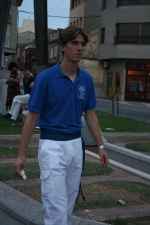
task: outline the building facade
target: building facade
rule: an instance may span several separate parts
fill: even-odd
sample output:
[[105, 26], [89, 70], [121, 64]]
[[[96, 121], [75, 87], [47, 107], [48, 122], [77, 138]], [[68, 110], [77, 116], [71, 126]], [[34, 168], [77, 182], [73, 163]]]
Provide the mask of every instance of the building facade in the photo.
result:
[[17, 35], [17, 18], [18, 8], [15, 6], [11, 5], [10, 13], [9, 16], [7, 26], [5, 39], [4, 50], [4, 54], [5, 56], [15, 54], [16, 52]]
[[57, 62], [61, 62], [63, 58], [62, 51], [61, 53], [59, 42], [59, 38], [60, 34], [63, 29], [58, 28], [57, 30], [52, 29], [48, 29], [48, 63], [49, 67], [51, 67], [57, 63]]
[[24, 19], [22, 23], [22, 26], [18, 28], [18, 33], [24, 33], [22, 32], [32, 31], [30, 32], [35, 33], [35, 27], [34, 20], [28, 19]]
[[104, 78], [104, 89], [105, 97], [107, 97], [109, 92], [109, 87], [118, 87], [120, 91], [119, 95], [121, 100], [142, 101], [146, 102], [150, 102], [150, 1], [144, 0], [113, 0], [115, 1], [108, 0], [104, 0], [102, 6], [102, 10], [100, 22], [100, 36], [99, 55], [99, 59], [102, 66], [106, 68]]
[[[105, 98], [110, 97], [110, 90], [117, 90], [120, 100], [126, 100], [150, 102], [150, 1], [146, 0], [102, 0], [96, 1], [88, 0], [81, 1], [77, 0], [71, 0], [70, 17], [71, 15], [70, 24], [74, 25], [78, 25], [77, 19], [82, 17], [82, 27], [88, 32], [99, 28], [99, 38], [98, 55], [97, 59], [101, 69], [98, 67], [96, 68], [97, 72], [96, 73], [100, 78], [97, 77], [98, 83], [94, 81], [96, 89], [96, 95]], [[74, 18], [75, 14], [78, 18]]]

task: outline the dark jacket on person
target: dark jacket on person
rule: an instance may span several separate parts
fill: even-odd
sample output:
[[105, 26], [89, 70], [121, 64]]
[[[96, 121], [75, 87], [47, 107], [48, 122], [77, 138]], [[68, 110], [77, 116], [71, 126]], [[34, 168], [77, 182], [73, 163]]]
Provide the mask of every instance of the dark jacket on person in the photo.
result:
[[31, 92], [30, 84], [33, 82], [35, 81], [33, 80], [35, 80], [33, 76], [30, 76], [30, 77], [27, 81], [24, 76], [23, 80], [24, 92], [24, 94], [30, 94]]

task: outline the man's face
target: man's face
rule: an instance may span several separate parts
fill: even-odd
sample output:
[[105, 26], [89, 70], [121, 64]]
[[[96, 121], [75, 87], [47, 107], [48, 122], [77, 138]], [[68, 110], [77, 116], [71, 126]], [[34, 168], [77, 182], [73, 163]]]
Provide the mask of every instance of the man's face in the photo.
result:
[[82, 34], [78, 34], [76, 37], [65, 45], [63, 45], [62, 44], [61, 49], [64, 53], [64, 59], [66, 59], [74, 63], [76, 63], [80, 62], [81, 59], [84, 52], [85, 46], [86, 46], [84, 38]]
[[28, 71], [23, 73], [25, 74], [24, 75], [27, 80], [30, 78], [30, 72]]

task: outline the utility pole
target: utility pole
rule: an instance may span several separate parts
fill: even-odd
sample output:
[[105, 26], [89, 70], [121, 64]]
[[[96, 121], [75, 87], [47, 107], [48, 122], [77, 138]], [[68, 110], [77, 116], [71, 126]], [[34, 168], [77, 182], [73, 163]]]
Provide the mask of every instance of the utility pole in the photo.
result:
[[3, 57], [4, 51], [5, 38], [7, 26], [9, 14], [11, 4], [11, 0], [0, 0], [0, 64], [0, 69], [2, 64], [3, 64], [1, 61], [2, 61], [4, 56]]
[[34, 11], [35, 29], [35, 36], [36, 54], [36, 59], [37, 71], [37, 75], [42, 71], [48, 68], [48, 44], [47, 19], [47, 0], [34, 0]]

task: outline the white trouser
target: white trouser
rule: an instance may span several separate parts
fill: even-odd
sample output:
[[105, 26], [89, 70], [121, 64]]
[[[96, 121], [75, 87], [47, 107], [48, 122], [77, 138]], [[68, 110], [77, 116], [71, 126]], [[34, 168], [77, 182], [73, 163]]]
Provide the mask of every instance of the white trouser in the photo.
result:
[[73, 140], [67, 141], [58, 141], [46, 140], [40, 139], [39, 144], [39, 148], [38, 157], [41, 173], [40, 177], [41, 179], [41, 192], [43, 204], [46, 210], [46, 213], [44, 219], [45, 225], [72, 225], [72, 218], [71, 216], [72, 212], [78, 192], [80, 181], [82, 169], [82, 160], [83, 156], [82, 149], [82, 144], [81, 137]]
[[22, 103], [30, 101], [29, 100], [30, 95], [28, 94], [24, 94], [26, 95], [19, 95], [14, 97], [11, 108], [10, 108], [9, 112], [12, 116], [11, 119], [16, 120], [17, 120], [18, 114], [22, 106]]

